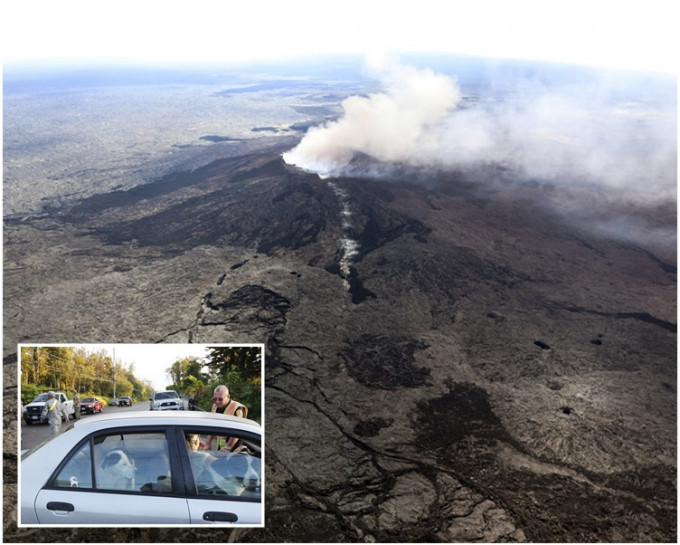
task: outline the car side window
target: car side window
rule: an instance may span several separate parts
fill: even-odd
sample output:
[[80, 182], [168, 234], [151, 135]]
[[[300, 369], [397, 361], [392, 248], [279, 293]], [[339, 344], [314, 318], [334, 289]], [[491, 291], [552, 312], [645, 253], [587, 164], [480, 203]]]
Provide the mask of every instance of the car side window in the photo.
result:
[[206, 440], [208, 436], [197, 431], [186, 431], [184, 437], [192, 473], [198, 495], [211, 497], [218, 496], [231, 500], [250, 501], [261, 501], [261, 485], [262, 477], [260, 444], [244, 437], [240, 439], [232, 452], [228, 452], [211, 449]]
[[95, 489], [100, 490], [114, 490], [160, 494], [172, 491], [172, 480], [167, 439], [164, 432], [118, 433], [96, 437], [93, 442], [93, 459], [95, 474]]
[[91, 489], [93, 484], [92, 481], [92, 463], [90, 442], [87, 442], [72, 456], [57, 475], [51, 484], [56, 487], [65, 488], [78, 488]]

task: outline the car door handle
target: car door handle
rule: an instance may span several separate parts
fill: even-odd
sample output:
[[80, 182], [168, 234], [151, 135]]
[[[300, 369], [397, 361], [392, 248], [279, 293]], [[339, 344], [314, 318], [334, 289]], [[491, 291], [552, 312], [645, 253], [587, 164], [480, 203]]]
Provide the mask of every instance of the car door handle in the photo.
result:
[[57, 511], [64, 511], [71, 512], [75, 509], [73, 505], [69, 503], [61, 502], [56, 502], [52, 501], [47, 503], [46, 510]]
[[203, 520], [213, 522], [238, 522], [238, 517], [235, 513], [219, 512], [213, 512], [205, 512], [203, 515]]

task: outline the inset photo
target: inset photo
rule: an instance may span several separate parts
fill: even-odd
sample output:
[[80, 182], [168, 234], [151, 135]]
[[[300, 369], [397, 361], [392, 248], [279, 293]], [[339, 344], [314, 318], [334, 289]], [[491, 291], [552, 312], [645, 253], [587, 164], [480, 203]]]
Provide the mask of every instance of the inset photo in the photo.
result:
[[264, 527], [264, 401], [262, 383], [264, 368], [264, 344], [23, 344], [18, 346], [20, 398], [19, 526], [188, 526], [212, 524], [249, 527]]

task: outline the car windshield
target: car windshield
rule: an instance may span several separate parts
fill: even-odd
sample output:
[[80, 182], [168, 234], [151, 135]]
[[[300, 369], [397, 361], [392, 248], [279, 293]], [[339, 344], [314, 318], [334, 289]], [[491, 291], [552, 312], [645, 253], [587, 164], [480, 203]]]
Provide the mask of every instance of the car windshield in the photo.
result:
[[43, 402], [47, 401], [48, 397], [49, 396], [45, 393], [41, 394], [40, 394], [34, 398], [32, 402]]
[[85, 398], [81, 401], [84, 402], [94, 402], [95, 400], [95, 398], [89, 397], [87, 398]]
[[176, 392], [172, 391], [173, 392], [163, 392], [157, 393], [155, 394], [155, 398], [156, 400], [167, 399], [174, 399], [178, 398], [178, 394]]

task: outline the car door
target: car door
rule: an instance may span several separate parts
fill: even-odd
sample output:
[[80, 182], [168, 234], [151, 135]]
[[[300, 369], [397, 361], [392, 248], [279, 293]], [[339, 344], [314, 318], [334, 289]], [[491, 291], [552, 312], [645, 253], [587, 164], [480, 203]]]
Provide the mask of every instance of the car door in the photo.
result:
[[160, 496], [150, 499], [145, 496], [123, 493], [110, 493], [99, 491], [90, 493], [79, 491], [42, 489], [36, 499], [35, 506], [37, 517], [40, 523], [49, 525], [62, 524], [68, 525], [115, 524], [122, 524], [131, 526], [153, 524], [189, 524], [188, 508], [185, 498], [169, 498]]
[[124, 524], [128, 525], [145, 524], [188, 524], [190, 520], [187, 502], [183, 492], [182, 471], [177, 460], [169, 455], [177, 450], [168, 443], [168, 435], [164, 430], [144, 429], [121, 429], [92, 435], [73, 450], [57, 469], [46, 485], [39, 492], [34, 503], [37, 518], [41, 524]]
[[[184, 449], [180, 448], [180, 459], [182, 460], [191, 524], [224, 524], [254, 527], [263, 527], [263, 479], [261, 453], [261, 440], [259, 435], [222, 428], [178, 428], [177, 446], [185, 445]], [[218, 437], [236, 437], [240, 439], [236, 447], [239, 453], [229, 453], [217, 450]], [[205, 445], [209, 436], [214, 436], [212, 445]]]

